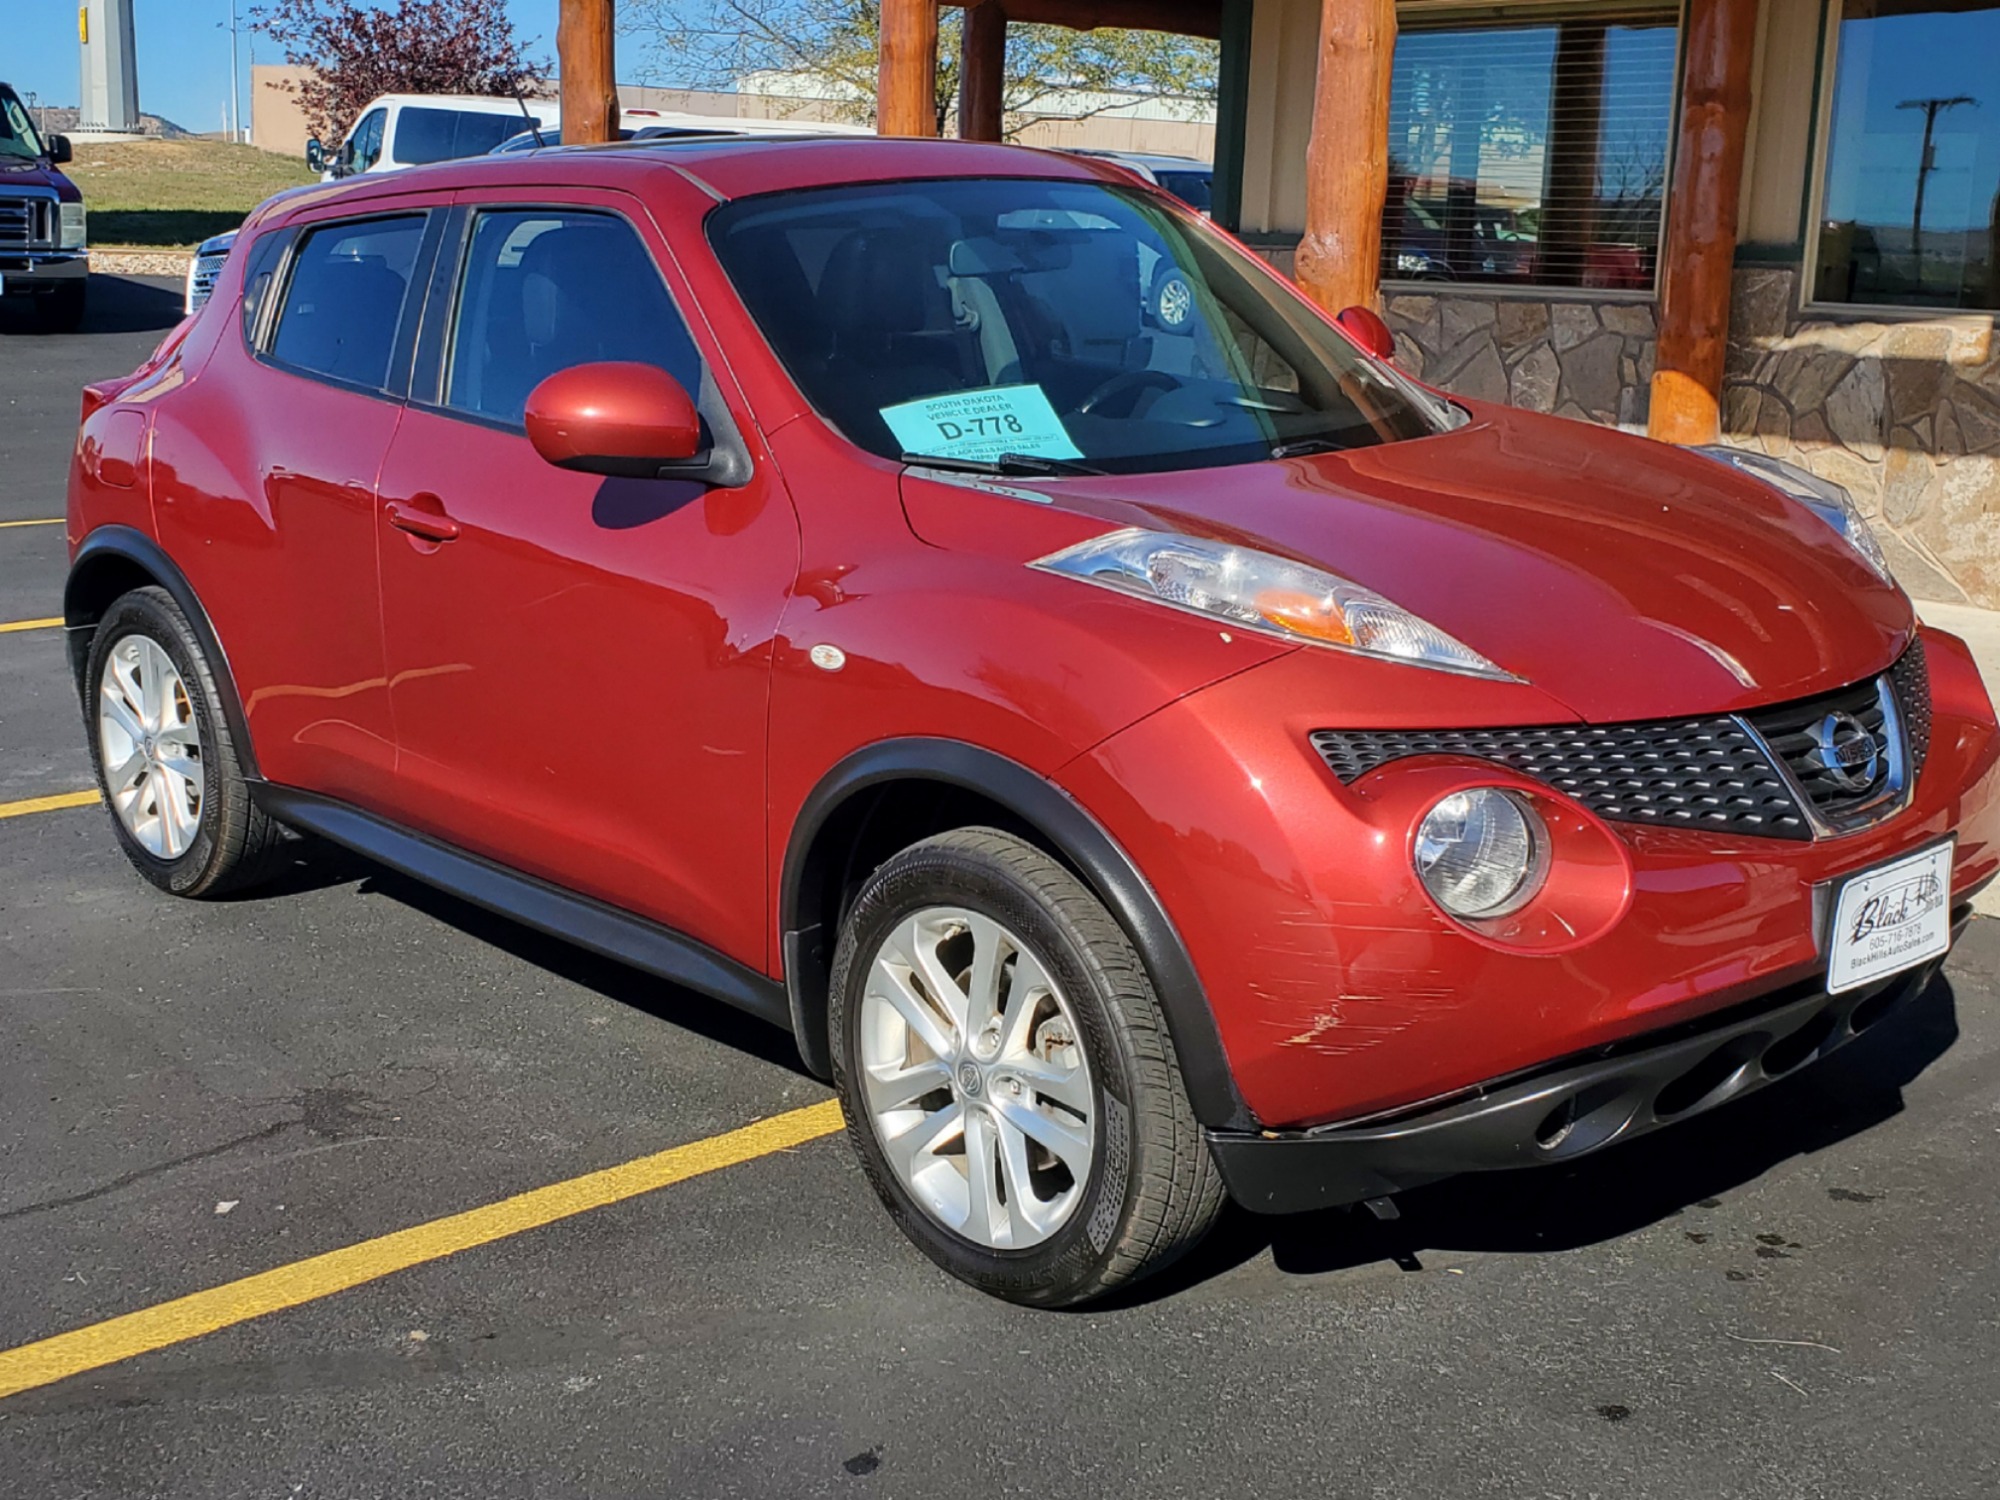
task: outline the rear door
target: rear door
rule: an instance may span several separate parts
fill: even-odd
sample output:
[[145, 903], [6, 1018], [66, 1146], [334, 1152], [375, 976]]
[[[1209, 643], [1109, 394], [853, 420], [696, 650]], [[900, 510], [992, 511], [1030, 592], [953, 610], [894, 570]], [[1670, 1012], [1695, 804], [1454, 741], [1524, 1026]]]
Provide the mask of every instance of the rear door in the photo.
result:
[[[242, 692], [261, 772], [272, 780], [366, 803], [394, 769], [394, 743], [382, 649], [375, 544], [376, 481], [401, 413], [418, 310], [410, 288], [421, 286], [438, 222], [420, 205], [356, 217], [323, 217], [294, 227], [275, 271], [275, 296], [265, 295], [245, 341], [226, 338], [216, 352], [215, 378], [194, 382], [189, 397], [218, 404], [199, 418], [208, 446], [187, 446], [158, 487], [162, 535], [173, 552], [188, 556], [190, 575], [216, 580], [203, 589]], [[217, 495], [249, 502], [216, 506]]]
[[[669, 281], [664, 246], [638, 202], [617, 193], [556, 189], [526, 203], [518, 191], [461, 196], [451, 247], [438, 261], [412, 403], [383, 471], [381, 554], [388, 669], [399, 742], [397, 790], [403, 822], [516, 868], [659, 920], [757, 968], [765, 965], [764, 776], [771, 640], [797, 567], [797, 528], [790, 504], [677, 274]], [[686, 480], [610, 479], [551, 468], [532, 450], [521, 419], [532, 386], [561, 368], [614, 359], [662, 366], [743, 432], [757, 463], [747, 484], [712, 490]]]

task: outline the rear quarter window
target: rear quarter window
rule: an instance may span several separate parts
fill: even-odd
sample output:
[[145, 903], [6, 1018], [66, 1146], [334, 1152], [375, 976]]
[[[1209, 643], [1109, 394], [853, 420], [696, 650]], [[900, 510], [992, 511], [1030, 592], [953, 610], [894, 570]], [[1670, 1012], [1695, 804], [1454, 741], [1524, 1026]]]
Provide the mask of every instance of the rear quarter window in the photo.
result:
[[530, 115], [477, 112], [425, 107], [405, 107], [398, 115], [392, 156], [397, 163], [418, 165], [484, 154], [522, 130], [540, 127], [540, 119]]

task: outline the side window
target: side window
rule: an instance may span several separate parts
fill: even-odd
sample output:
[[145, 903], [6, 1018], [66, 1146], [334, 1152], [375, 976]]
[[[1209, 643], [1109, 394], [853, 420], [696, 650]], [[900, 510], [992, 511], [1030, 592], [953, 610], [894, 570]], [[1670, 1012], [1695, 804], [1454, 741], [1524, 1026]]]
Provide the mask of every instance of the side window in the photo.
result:
[[319, 226], [309, 231], [296, 252], [268, 353], [275, 361], [302, 371], [366, 387], [381, 388], [386, 382], [410, 280], [424, 230], [425, 216], [411, 215]]
[[399, 112], [395, 132], [393, 160], [402, 165], [418, 165], [484, 154], [521, 130], [539, 126], [539, 120], [522, 114], [456, 110], [421, 106], [406, 106]]
[[529, 392], [549, 374], [576, 365], [606, 361], [646, 362], [668, 371], [694, 396], [702, 380], [701, 359], [649, 252], [631, 225], [609, 214], [557, 209], [483, 211], [473, 222], [448, 351], [445, 404], [451, 408], [511, 423], [521, 422]]
[[362, 173], [371, 169], [380, 158], [387, 111], [378, 109], [369, 113], [350, 135], [348, 171], [352, 173]]

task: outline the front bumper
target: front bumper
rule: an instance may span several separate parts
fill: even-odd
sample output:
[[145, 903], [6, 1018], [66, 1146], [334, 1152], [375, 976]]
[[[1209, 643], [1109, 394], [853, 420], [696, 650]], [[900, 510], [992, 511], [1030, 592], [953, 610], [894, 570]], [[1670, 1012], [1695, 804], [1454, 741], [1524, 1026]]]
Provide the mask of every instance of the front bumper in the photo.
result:
[[89, 263], [87, 250], [70, 252], [32, 252], [26, 255], [0, 256], [0, 291], [7, 295], [45, 291], [64, 284], [83, 281], [88, 275]]
[[[1296, 1132], [1208, 1132], [1210, 1149], [1234, 1200], [1255, 1212], [1290, 1213], [1361, 1202], [1464, 1173], [1565, 1162], [1695, 1116], [1793, 1074], [1846, 1045], [1923, 990], [1939, 970], [1942, 959], [1859, 989], [1829, 996], [1817, 981], [1787, 989], [1764, 1004], [1740, 1008], [1716, 1024], [1677, 1028], [1472, 1089], [1414, 1112]], [[1969, 906], [1954, 911], [1954, 935], [1971, 915]]]

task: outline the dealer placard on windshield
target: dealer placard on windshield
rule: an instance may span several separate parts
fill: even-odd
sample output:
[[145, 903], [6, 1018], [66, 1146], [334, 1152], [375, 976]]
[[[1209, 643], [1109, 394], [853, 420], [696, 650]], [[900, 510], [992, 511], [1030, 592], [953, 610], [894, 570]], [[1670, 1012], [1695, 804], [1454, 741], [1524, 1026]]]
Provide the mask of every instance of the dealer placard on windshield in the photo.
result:
[[1082, 458], [1041, 387], [1032, 383], [935, 396], [879, 409], [880, 414], [905, 453], [990, 463], [1006, 454], [1063, 459]]

